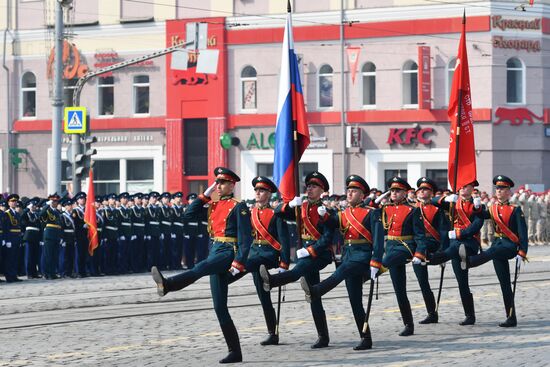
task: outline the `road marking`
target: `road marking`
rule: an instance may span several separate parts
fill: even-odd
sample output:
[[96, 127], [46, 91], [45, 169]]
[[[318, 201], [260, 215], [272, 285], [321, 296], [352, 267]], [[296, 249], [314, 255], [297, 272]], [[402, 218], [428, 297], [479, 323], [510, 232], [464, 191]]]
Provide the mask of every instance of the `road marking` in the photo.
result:
[[31, 361], [27, 360], [15, 360], [11, 361], [0, 361], [0, 366], [24, 366], [31, 365], [32, 363]]
[[163, 345], [176, 344], [181, 341], [186, 340], [187, 340], [191, 337], [185, 336], [181, 336], [179, 337], [171, 338], [167, 339], [153, 340], [148, 343], [151, 345]]
[[108, 353], [112, 353], [116, 352], [129, 350], [133, 349], [142, 348], [143, 346], [144, 345], [134, 344], [132, 345], [127, 345], [111, 347], [103, 349], [104, 352]]
[[90, 354], [86, 352], [67, 352], [69, 353], [64, 353], [48, 355], [47, 358], [53, 360], [69, 358], [76, 357], [82, 357]]

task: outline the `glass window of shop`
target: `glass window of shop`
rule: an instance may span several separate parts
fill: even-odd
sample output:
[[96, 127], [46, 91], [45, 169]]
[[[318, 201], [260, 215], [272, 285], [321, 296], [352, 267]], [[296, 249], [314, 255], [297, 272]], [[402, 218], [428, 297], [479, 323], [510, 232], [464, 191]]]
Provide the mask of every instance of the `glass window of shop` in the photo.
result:
[[207, 126], [207, 119], [188, 119], [184, 121], [184, 174], [188, 176], [199, 176], [208, 175], [208, 149]]
[[416, 62], [409, 60], [404, 64], [403, 69], [403, 106], [407, 108], [418, 108], [418, 66]]
[[318, 75], [318, 104], [319, 108], [331, 108], [333, 105], [333, 68], [329, 65], [325, 64], [320, 67]]
[[36, 117], [36, 76], [31, 72], [27, 72], [22, 76], [21, 87], [21, 117]]
[[241, 73], [241, 109], [245, 111], [248, 110], [256, 110], [257, 106], [257, 73], [255, 68], [251, 66], [246, 66]]
[[447, 169], [427, 169], [426, 172], [426, 176], [435, 182], [439, 190], [443, 190], [447, 188], [448, 188], [448, 180], [447, 173], [448, 173]]
[[138, 76], [134, 76], [133, 81], [134, 110], [134, 114], [149, 114], [149, 107], [150, 103], [149, 98], [150, 93], [149, 75], [139, 75]]
[[120, 160], [99, 160], [95, 161], [93, 170], [94, 172], [94, 187], [95, 193], [101, 195], [105, 195], [111, 193], [120, 193]]
[[450, 98], [452, 85], [454, 74], [456, 67], [456, 58], [454, 58], [447, 64], [446, 83], [446, 94], [445, 105], [448, 105], [448, 102]]
[[506, 61], [507, 75], [507, 98], [506, 100], [508, 104], [525, 104], [525, 69], [524, 65], [520, 59], [516, 58], [511, 58]]
[[[310, 173], [318, 170], [318, 162], [303, 162], [299, 164], [299, 180], [301, 187], [303, 184], [306, 176]], [[258, 163], [256, 167], [257, 167], [257, 172], [258, 176], [263, 176], [267, 177], [273, 181], [273, 163]]]
[[397, 176], [402, 178], [407, 181], [407, 170], [408, 169], [404, 168], [403, 169], [399, 168], [400, 169], [385, 169], [384, 172], [384, 184], [385, 184], [392, 178]]
[[154, 161], [145, 159], [146, 160], [127, 160], [126, 167], [127, 171], [126, 176], [127, 181], [125, 186], [127, 187], [126, 191], [134, 193], [137, 192], [148, 192], [153, 190], [154, 184]]
[[108, 77], [100, 77], [98, 81], [98, 114], [102, 116], [108, 116], [114, 114], [114, 79], [113, 75]]
[[78, 81], [77, 77], [74, 79], [65, 79], [64, 82], [64, 107], [72, 107], [73, 105], [73, 100], [74, 90], [76, 89], [76, 85]]
[[375, 107], [376, 103], [376, 68], [375, 64], [371, 62], [368, 62], [363, 65], [362, 69], [363, 93], [363, 106], [369, 108]]

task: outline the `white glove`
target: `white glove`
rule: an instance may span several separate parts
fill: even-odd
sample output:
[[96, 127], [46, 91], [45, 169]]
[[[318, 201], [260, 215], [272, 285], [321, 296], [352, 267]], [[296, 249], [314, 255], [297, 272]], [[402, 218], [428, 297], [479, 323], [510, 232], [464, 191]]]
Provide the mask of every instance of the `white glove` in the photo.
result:
[[52, 202], [52, 200], [49, 200], [45, 203], [49, 206], [51, 206]]
[[444, 262], [440, 264], [440, 266], [443, 270], [446, 266], [446, 262]]
[[453, 203], [457, 202], [458, 198], [458, 195], [454, 194], [452, 194], [450, 195], [446, 197], [445, 197], [444, 201], [450, 203], [452, 202]]
[[230, 271], [230, 273], [234, 276], [240, 273], [240, 270], [234, 267], [231, 267], [229, 271]]
[[287, 271], [288, 270], [280, 267], [276, 269], [277, 273], [283, 273]]
[[188, 235], [184, 235], [184, 238], [189, 239], [190, 239], [190, 236]]
[[475, 197], [473, 200], [473, 204], [475, 209], [479, 209], [481, 205], [482, 201], [480, 197]]
[[370, 193], [372, 194], [368, 195], [368, 198], [372, 199], [370, 200], [374, 199], [375, 195], [375, 193]]
[[379, 204], [384, 198], [390, 194], [390, 193], [389, 189], [388, 191], [379, 196], [375, 201], [375, 204]]
[[132, 241], [138, 238], [137, 237], [136, 235], [132, 235], [130, 239]]
[[317, 209], [317, 213], [318, 211], [319, 216], [323, 217], [327, 212], [327, 210], [325, 206], [319, 206]]
[[88, 227], [87, 223], [86, 225], [85, 223], [83, 226], [84, 229], [87, 229]]
[[203, 238], [203, 234], [200, 234], [196, 236], [199, 238]]
[[5, 240], [2, 240], [2, 241], [1, 245], [4, 246], [5, 246]]
[[516, 254], [516, 258], [518, 270], [519, 270], [524, 263], [525, 262], [525, 258], [522, 256], [518, 254], [517, 256]]
[[164, 240], [164, 234], [161, 234], [160, 237], [161, 240]]
[[124, 241], [126, 239], [125, 236], [120, 236], [119, 239], [120, 240]]
[[11, 248], [12, 246], [11, 242], [6, 242], [5, 245], [7, 248]]
[[214, 191], [216, 187], [217, 183], [215, 181], [212, 185], [207, 188], [204, 192], [204, 196], [208, 197], [212, 196], [211, 195]]
[[42, 241], [40, 241], [39, 244], [40, 246], [44, 246], [44, 242]]
[[310, 256], [310, 254], [305, 248], [301, 248], [296, 251], [296, 254], [298, 258], [302, 258]]
[[62, 247], [66, 247], [66, 242], [65, 241], [61, 241], [61, 245]]
[[370, 266], [372, 267], [370, 267], [371, 273], [371, 279], [374, 280], [376, 278], [379, 271], [379, 269], [375, 267]]
[[174, 239], [176, 238], [176, 234], [172, 233], [171, 234], [171, 238]]
[[27, 205], [27, 208], [30, 209], [33, 207], [33, 203], [31, 203]]
[[423, 261], [419, 258], [415, 256], [414, 258], [413, 256], [412, 263], [416, 265], [423, 263], [421, 262]]
[[449, 239], [455, 239], [457, 238], [456, 231], [454, 230], [452, 230], [448, 232], [448, 235]]
[[292, 208], [295, 208], [297, 206], [301, 206], [303, 201], [302, 202], [302, 198], [297, 196], [292, 200], [289, 202], [289, 206]]

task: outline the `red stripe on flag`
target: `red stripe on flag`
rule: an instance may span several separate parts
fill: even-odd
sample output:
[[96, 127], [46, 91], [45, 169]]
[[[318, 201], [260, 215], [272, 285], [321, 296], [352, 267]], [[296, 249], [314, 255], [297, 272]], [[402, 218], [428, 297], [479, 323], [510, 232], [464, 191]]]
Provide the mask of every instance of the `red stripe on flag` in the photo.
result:
[[89, 246], [88, 250], [91, 257], [94, 251], [98, 246], [99, 244], [97, 226], [97, 222], [95, 202], [95, 194], [93, 182], [93, 170], [90, 168], [87, 198], [86, 203], [84, 220], [87, 225], [88, 229], [88, 234]]

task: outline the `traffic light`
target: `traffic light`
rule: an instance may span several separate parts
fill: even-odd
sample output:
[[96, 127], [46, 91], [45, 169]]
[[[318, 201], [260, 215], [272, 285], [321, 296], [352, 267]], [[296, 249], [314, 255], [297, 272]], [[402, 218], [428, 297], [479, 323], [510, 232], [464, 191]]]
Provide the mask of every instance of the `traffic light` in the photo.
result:
[[93, 165], [92, 156], [97, 154], [97, 150], [91, 147], [93, 143], [97, 142], [97, 138], [94, 136], [85, 136], [83, 139], [83, 152], [75, 155], [75, 161], [76, 169], [74, 173], [76, 177], [83, 178], [88, 174], [89, 170]]

